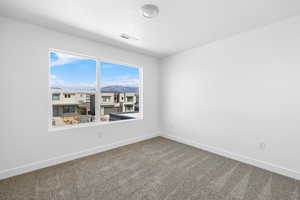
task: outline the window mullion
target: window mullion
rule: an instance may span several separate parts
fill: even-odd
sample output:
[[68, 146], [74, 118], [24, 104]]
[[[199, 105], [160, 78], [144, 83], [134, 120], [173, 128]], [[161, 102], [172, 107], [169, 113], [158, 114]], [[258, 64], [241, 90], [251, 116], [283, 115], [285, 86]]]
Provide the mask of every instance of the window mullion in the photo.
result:
[[100, 62], [102, 61], [98, 60], [96, 62], [96, 86], [95, 103], [96, 121], [100, 121], [100, 112], [101, 96], [101, 88], [100, 84], [101, 70]]

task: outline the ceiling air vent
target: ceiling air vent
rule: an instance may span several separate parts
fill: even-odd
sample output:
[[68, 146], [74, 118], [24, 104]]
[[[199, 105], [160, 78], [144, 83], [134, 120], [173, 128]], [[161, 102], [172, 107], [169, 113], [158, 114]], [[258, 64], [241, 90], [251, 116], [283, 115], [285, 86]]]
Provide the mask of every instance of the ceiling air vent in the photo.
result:
[[126, 34], [121, 34], [120, 36], [121, 38], [129, 40], [130, 38], [130, 36]]
[[120, 37], [127, 40], [140, 40], [138, 38], [131, 36], [127, 34], [122, 33], [121, 35], [120, 33]]

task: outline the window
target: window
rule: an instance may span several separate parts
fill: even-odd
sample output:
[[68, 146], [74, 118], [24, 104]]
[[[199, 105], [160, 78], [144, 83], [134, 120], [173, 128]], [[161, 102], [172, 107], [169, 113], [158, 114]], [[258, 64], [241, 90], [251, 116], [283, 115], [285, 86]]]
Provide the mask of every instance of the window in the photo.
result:
[[71, 94], [64, 94], [65, 98], [71, 98]]
[[[101, 74], [100, 83], [103, 102], [100, 106], [100, 117], [101, 121], [116, 121], [128, 119], [134, 119], [140, 117], [139, 108], [139, 103], [136, 103], [134, 96], [139, 97], [140, 89], [140, 72], [139, 68], [125, 65], [116, 64], [108, 62], [101, 62]], [[116, 101], [109, 105], [109, 106], [105, 104], [104, 98], [106, 98], [107, 94], [116, 98], [114, 99], [120, 99], [121, 96], [121, 101], [119, 102]], [[126, 102], [123, 101], [126, 96]]]
[[66, 113], [75, 113], [76, 111], [76, 106], [66, 105], [68, 106], [63, 106], [63, 111], [64, 115]]
[[133, 96], [127, 96], [126, 98], [127, 100], [125, 101], [129, 102], [133, 102], [134, 100], [133, 101]]
[[84, 56], [79, 56], [67, 53], [56, 51], [50, 51], [50, 85], [49, 85], [52, 96], [50, 103], [51, 106], [50, 127], [58, 127], [84, 123], [107, 122], [135, 119], [142, 119], [142, 106], [141, 89], [142, 91], [141, 69], [137, 67], [107, 62], [105, 61]]
[[52, 100], [56, 101], [60, 100], [60, 94], [52, 94]]
[[102, 101], [105, 102], [110, 102], [111, 100], [110, 101], [111, 97], [109, 96], [102, 96]]
[[[52, 94], [57, 94], [55, 93], [63, 94], [63, 98], [59, 101], [52, 101], [52, 126], [56, 127], [89, 122], [95, 121], [95, 101], [91, 98], [95, 98], [96, 90], [96, 71], [97, 61], [89, 58], [67, 54], [59, 52], [52, 51], [50, 54], [50, 81], [51, 79], [50, 87]], [[82, 93], [89, 94], [91, 97], [90, 102], [85, 101], [85, 99], [80, 97]]]

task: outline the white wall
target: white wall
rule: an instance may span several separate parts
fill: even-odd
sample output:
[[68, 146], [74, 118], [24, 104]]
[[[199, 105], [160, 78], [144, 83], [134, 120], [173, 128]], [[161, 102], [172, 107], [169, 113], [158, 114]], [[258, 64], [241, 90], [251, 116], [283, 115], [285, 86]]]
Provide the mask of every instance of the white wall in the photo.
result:
[[[46, 29], [33, 25], [4, 18], [0, 18], [0, 92], [1, 96], [0, 101], [1, 108], [0, 123], [0, 179], [15, 174], [74, 158], [78, 156], [96, 152], [118, 144], [122, 144], [153, 136], [158, 133], [159, 128], [158, 97], [158, 63], [156, 59], [110, 46]], [[55, 48], [84, 54], [97, 57], [105, 57], [130, 63], [134, 63], [143, 67], [144, 79], [144, 120], [104, 126], [99, 126], [54, 132], [48, 132], [48, 48]], [[98, 134], [102, 133], [101, 139]]]
[[[164, 59], [162, 63], [162, 70], [163, 76], [162, 81], [163, 89], [161, 93], [164, 102], [162, 108], [165, 134], [173, 138], [219, 153], [235, 158], [300, 179], [300, 63], [300, 17], [295, 17], [288, 20], [246, 33], [239, 34], [228, 39], [212, 43], [202, 47], [198, 47]], [[258, 145], [262, 142], [266, 144], [265, 150], [261, 150]]]

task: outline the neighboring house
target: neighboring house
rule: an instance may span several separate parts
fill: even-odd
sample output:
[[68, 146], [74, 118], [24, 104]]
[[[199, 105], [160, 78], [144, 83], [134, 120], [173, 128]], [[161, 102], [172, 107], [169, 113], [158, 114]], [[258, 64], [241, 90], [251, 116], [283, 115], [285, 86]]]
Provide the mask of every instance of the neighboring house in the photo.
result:
[[134, 107], [136, 103], [136, 94], [134, 93], [120, 93], [114, 92], [116, 93], [108, 92], [102, 92], [102, 96], [101, 101], [102, 99], [101, 106], [101, 112], [100, 110], [101, 115], [109, 115], [109, 113], [114, 112], [135, 112], [135, 108]]
[[94, 107], [95, 103], [94, 100], [95, 92], [93, 91], [84, 91], [68, 90], [56, 89], [52, 89], [52, 94], [53, 116], [56, 117], [60, 117], [68, 115], [69, 116], [77, 114], [82, 115], [87, 115], [89, 114], [94, 115]]
[[122, 112], [121, 104], [120, 103], [119, 98], [119, 94], [115, 93], [107, 92], [103, 92], [101, 97], [101, 101], [100, 114], [101, 116], [108, 115], [112, 112]]
[[123, 96], [124, 94], [123, 108], [123, 112], [135, 112], [135, 105], [137, 101], [137, 100], [136, 96], [137, 97], [135, 93], [124, 93]]
[[[53, 117], [59, 117], [81, 115], [95, 115], [95, 91], [68, 90], [56, 89], [51, 89], [52, 93]], [[139, 96], [135, 93], [119, 92], [101, 92], [100, 116], [107, 116], [111, 113], [128, 112], [138, 112], [138, 100]]]

